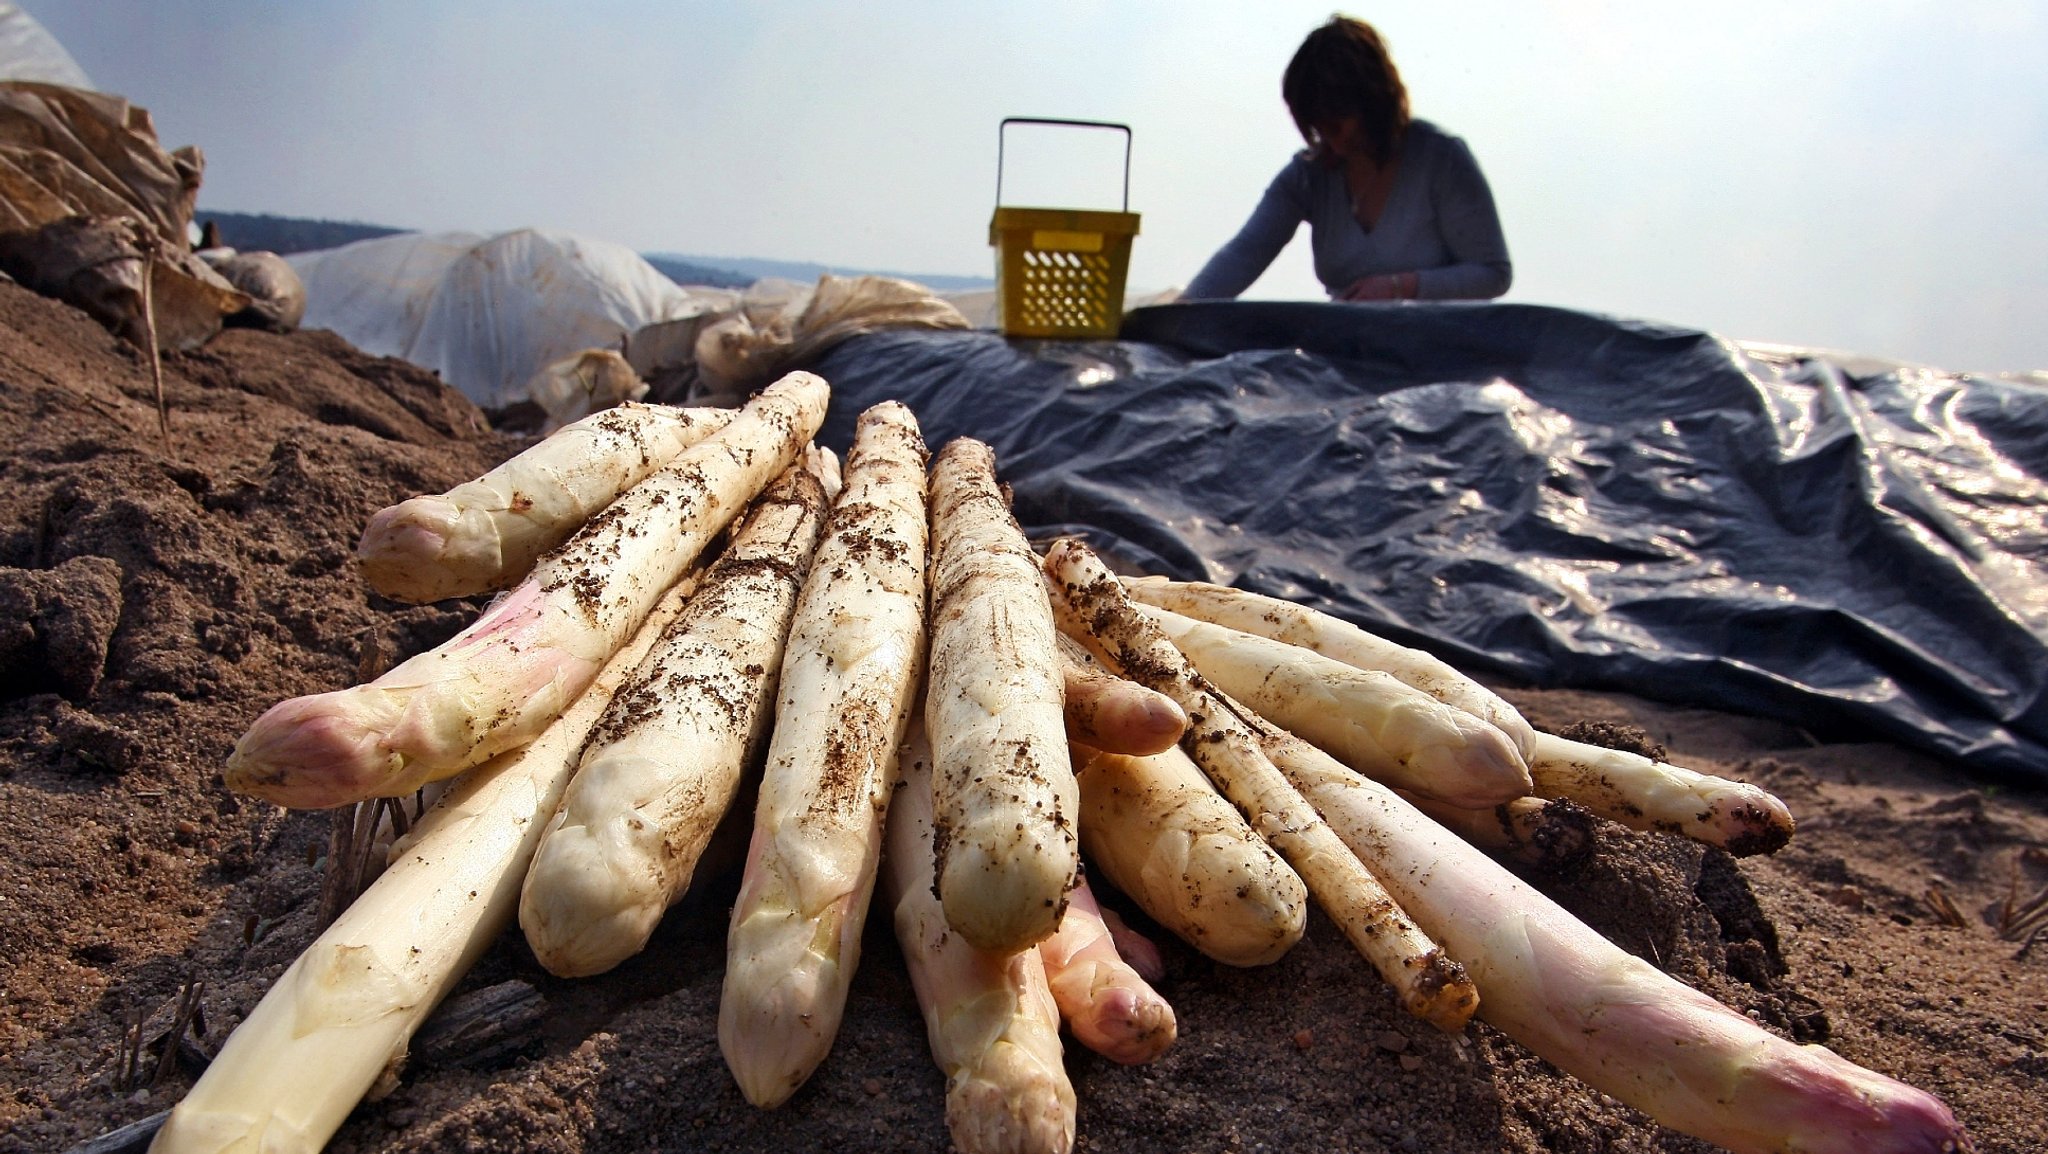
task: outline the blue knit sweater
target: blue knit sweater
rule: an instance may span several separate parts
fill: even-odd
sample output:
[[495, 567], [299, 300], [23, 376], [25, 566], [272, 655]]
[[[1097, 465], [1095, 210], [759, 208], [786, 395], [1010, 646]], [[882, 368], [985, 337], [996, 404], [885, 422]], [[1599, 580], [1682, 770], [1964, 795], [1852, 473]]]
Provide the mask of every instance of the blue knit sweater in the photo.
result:
[[1217, 252], [1183, 292], [1184, 299], [1233, 299], [1257, 280], [1306, 220], [1310, 226], [1315, 272], [1333, 298], [1365, 275], [1419, 271], [1417, 296], [1426, 299], [1481, 299], [1499, 296], [1509, 288], [1513, 269], [1488, 184], [1465, 141], [1417, 119], [1404, 134], [1398, 170], [1377, 224], [1369, 231], [1356, 220], [1342, 172], [1299, 153], [1278, 174], [1240, 232]]

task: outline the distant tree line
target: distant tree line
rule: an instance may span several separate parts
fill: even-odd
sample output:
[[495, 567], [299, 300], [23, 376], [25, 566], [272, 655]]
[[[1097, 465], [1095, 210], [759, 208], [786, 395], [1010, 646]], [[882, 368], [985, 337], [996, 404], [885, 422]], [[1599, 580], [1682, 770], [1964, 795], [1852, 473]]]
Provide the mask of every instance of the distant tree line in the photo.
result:
[[714, 268], [666, 256], [642, 254], [644, 258], [657, 270], [679, 285], [692, 285], [727, 288], [744, 289], [753, 284], [755, 278], [731, 270]]
[[402, 230], [359, 223], [229, 212], [202, 211], [195, 214], [195, 223], [203, 227], [210, 221], [218, 228], [220, 244], [241, 250], [264, 251], [286, 254], [336, 247], [361, 240], [398, 234]]

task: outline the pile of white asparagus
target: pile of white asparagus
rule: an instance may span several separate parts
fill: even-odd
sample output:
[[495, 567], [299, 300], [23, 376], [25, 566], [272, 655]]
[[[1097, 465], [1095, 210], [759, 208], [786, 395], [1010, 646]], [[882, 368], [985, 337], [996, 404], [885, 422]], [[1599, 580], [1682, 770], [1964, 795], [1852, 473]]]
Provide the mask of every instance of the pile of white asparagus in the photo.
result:
[[379, 592], [409, 602], [505, 590], [471, 628], [366, 684], [277, 704], [242, 738], [226, 770], [231, 787], [292, 807], [320, 808], [401, 795], [462, 775], [390, 850], [384, 871], [275, 983], [158, 1133], [155, 1151], [318, 1150], [359, 1100], [394, 1086], [413, 1032], [515, 914], [540, 962], [563, 977], [602, 973], [644, 948], [750, 773], [760, 773], [751, 844], [730, 924], [718, 1040], [739, 1089], [761, 1108], [784, 1103], [826, 1058], [838, 1029], [875, 885], [880, 881], [947, 1086], [947, 1125], [964, 1152], [1070, 1150], [1077, 1107], [1061, 1058], [1061, 1032], [1121, 1063], [1148, 1062], [1176, 1039], [1155, 949], [1101, 910], [1083, 880], [1082, 863], [1194, 949], [1233, 967], [1273, 963], [1301, 936], [1311, 895], [1414, 1014], [1455, 1033], [1476, 1016], [1567, 1071], [1670, 1126], [1738, 1151], [1928, 1152], [1964, 1148], [1967, 1139], [1938, 1099], [1812, 1046], [1797, 1046], [1613, 946], [1480, 851], [1538, 854], [1560, 805], [1746, 853], [1777, 849], [1793, 830], [1785, 806], [1756, 787], [1534, 732], [1507, 702], [1436, 660], [1309, 609], [1219, 586], [1117, 577], [1073, 539], [1036, 555], [1010, 513], [988, 446], [963, 437], [930, 459], [911, 410], [889, 401], [862, 413], [845, 464], [812, 443], [827, 410], [827, 383], [795, 372], [733, 412], [628, 404], [571, 425], [473, 483], [383, 510], [364, 532], [361, 568]]

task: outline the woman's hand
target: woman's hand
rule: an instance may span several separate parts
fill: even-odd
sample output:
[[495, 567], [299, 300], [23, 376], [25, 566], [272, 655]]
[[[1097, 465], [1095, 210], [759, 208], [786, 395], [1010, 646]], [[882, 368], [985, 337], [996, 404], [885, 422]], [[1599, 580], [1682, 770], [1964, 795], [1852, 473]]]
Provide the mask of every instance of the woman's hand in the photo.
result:
[[1419, 273], [1405, 272], [1373, 275], [1356, 280], [1342, 293], [1339, 299], [1347, 301], [1383, 301], [1415, 298], [1419, 287]]

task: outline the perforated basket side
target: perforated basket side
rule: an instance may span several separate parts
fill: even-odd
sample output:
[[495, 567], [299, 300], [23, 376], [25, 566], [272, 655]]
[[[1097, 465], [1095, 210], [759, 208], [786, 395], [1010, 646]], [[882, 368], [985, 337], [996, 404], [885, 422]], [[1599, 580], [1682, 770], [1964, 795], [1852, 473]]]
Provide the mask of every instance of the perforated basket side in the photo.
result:
[[999, 208], [991, 227], [991, 240], [998, 250], [998, 303], [1005, 334], [1044, 337], [1114, 337], [1120, 323], [1131, 244], [1139, 220], [1136, 214], [1064, 210]]

